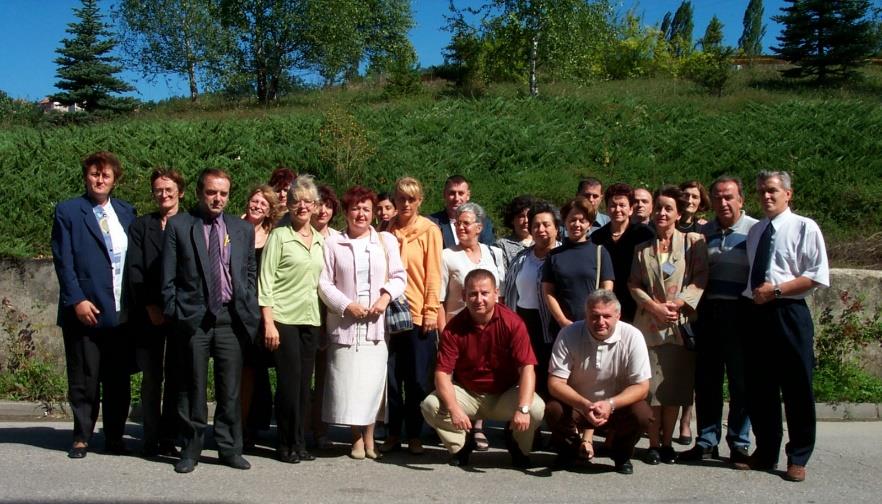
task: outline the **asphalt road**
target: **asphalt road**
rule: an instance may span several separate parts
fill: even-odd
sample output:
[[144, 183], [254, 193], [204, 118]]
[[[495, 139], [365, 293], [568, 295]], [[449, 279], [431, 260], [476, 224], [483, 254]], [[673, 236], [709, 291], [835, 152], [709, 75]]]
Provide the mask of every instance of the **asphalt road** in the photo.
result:
[[[467, 469], [446, 466], [446, 451], [431, 445], [421, 457], [396, 452], [378, 461], [348, 459], [347, 430], [333, 429], [333, 448], [317, 453], [318, 460], [289, 466], [272, 459], [272, 433], [267, 433], [256, 453], [247, 455], [253, 466], [250, 471], [238, 471], [217, 464], [216, 451], [206, 450], [194, 474], [180, 475], [173, 472], [173, 459], [147, 460], [133, 456], [117, 457], [91, 451], [84, 460], [69, 460], [65, 455], [70, 442], [70, 422], [0, 422], [0, 502], [52, 503], [57, 502], [207, 502], [213, 503], [334, 502], [386, 504], [400, 502], [540, 502], [544, 503], [661, 502], [880, 502], [882, 494], [882, 422], [819, 422], [817, 447], [808, 467], [808, 479], [802, 483], [785, 482], [779, 474], [734, 471], [717, 461], [696, 465], [648, 466], [635, 459], [635, 473], [629, 477], [615, 474], [608, 459], [598, 459], [596, 464], [578, 466], [570, 470], [550, 470], [554, 455], [544, 452], [531, 455], [536, 467], [525, 471], [511, 469], [498, 429], [490, 432], [492, 451], [472, 455], [472, 466]], [[130, 447], [139, 448], [140, 426], [129, 423], [127, 434]], [[100, 448], [104, 437], [98, 433], [92, 443]], [[645, 438], [637, 448], [647, 446]]]

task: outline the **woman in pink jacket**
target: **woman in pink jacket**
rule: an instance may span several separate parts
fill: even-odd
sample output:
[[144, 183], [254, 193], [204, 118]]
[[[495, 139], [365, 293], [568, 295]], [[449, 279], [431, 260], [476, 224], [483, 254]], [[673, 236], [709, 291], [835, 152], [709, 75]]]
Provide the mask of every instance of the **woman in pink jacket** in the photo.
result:
[[377, 201], [377, 193], [357, 185], [346, 192], [342, 200], [347, 227], [343, 233], [325, 238], [324, 265], [319, 284], [319, 293], [328, 309], [327, 324], [329, 346], [327, 354], [327, 372], [322, 411], [322, 421], [335, 424], [351, 425], [353, 440], [350, 456], [356, 459], [379, 458], [374, 443], [374, 424], [385, 417], [385, 396], [388, 351], [386, 341], [384, 313], [389, 302], [403, 294], [408, 279], [400, 258], [397, 239], [389, 233], [379, 233], [371, 226]]

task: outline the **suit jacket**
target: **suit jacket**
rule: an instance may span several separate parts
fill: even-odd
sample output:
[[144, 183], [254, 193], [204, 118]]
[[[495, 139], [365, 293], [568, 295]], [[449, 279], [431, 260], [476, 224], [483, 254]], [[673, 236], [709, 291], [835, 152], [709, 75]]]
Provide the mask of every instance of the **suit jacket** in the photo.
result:
[[659, 324], [655, 319], [643, 306], [644, 302], [650, 299], [661, 302], [681, 299], [687, 304], [681, 311], [680, 323], [691, 322], [696, 319], [696, 309], [707, 283], [709, 267], [708, 262], [707, 246], [703, 236], [697, 233], [686, 234], [675, 230], [672, 238], [670, 262], [674, 269], [666, 276], [656, 249], [656, 238], [636, 246], [628, 285], [632, 296], [638, 305], [633, 324], [642, 331], [648, 346], [655, 346], [667, 343], [684, 344], [677, 328], [677, 324]]
[[[450, 225], [450, 221], [445, 209], [430, 215], [427, 217], [438, 225], [442, 233], [442, 238], [443, 248], [449, 248], [457, 244], [453, 232]], [[494, 245], [496, 240], [492, 222], [489, 218], [485, 216], [482, 222], [483, 225], [482, 230], [478, 238], [479, 242], [489, 246]]]
[[126, 261], [129, 312], [130, 320], [149, 324], [144, 306], [150, 305], [163, 306], [161, 291], [161, 260], [164, 236], [164, 231], [161, 226], [161, 216], [157, 211], [143, 216], [136, 219], [129, 228], [129, 243]]
[[[169, 219], [166, 225], [161, 267], [161, 290], [163, 311], [166, 316], [176, 321], [180, 333], [188, 337], [195, 333], [208, 309], [208, 294], [209, 264], [208, 251], [203, 229], [203, 219], [197, 209], [187, 213], [180, 213]], [[257, 300], [256, 277], [255, 242], [253, 226], [234, 216], [222, 214], [230, 242], [230, 273], [233, 291], [230, 306], [234, 328], [238, 334], [253, 340], [257, 332], [260, 317]]]
[[[85, 195], [64, 201], [56, 205], [51, 238], [51, 246], [54, 264], [60, 287], [60, 294], [58, 306], [57, 325], [64, 327], [70, 324], [79, 324], [74, 313], [74, 306], [85, 299], [91, 301], [100, 311], [96, 328], [110, 328], [119, 325], [113, 291], [112, 263], [100, 228], [93, 212], [94, 203]], [[126, 232], [136, 215], [134, 208], [126, 202], [111, 197], [111, 203], [121, 225]], [[125, 298], [121, 309], [126, 310]]]

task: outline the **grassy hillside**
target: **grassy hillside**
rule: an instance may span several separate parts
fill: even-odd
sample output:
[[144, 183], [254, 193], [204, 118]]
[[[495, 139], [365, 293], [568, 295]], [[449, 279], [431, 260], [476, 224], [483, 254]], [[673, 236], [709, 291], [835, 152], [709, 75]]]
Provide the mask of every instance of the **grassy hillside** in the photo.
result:
[[[197, 109], [182, 101], [158, 104], [130, 118], [89, 126], [46, 128], [7, 127], [0, 130], [0, 182], [5, 196], [0, 199], [0, 255], [27, 256], [47, 254], [53, 205], [82, 191], [78, 162], [85, 154], [102, 148], [116, 152], [124, 162], [125, 178], [115, 195], [135, 203], [141, 212], [150, 210], [147, 176], [154, 165], [176, 166], [190, 178], [206, 166], [225, 167], [234, 174], [233, 208], [241, 211], [246, 187], [265, 180], [271, 169], [280, 164], [315, 174], [342, 189], [356, 182], [385, 189], [400, 175], [410, 174], [425, 182], [429, 194], [423, 208], [425, 214], [440, 207], [440, 185], [449, 174], [462, 173], [473, 180], [473, 200], [485, 205], [495, 218], [504, 203], [517, 194], [530, 193], [560, 201], [572, 194], [580, 174], [592, 174], [607, 182], [620, 181], [651, 186], [693, 178], [708, 182], [721, 173], [735, 173], [750, 181], [761, 168], [790, 169], [796, 186], [795, 209], [818, 220], [839, 263], [882, 264], [882, 249], [871, 235], [882, 229], [882, 113], [878, 69], [863, 84], [847, 89], [823, 90], [782, 88], [776, 80], [745, 73], [740, 76], [733, 92], [721, 99], [707, 97], [689, 83], [672, 80], [609, 82], [586, 86], [560, 85], [543, 87], [540, 99], [523, 98], [515, 87], [493, 87], [487, 97], [478, 100], [454, 98], [435, 90], [414, 98], [387, 100], [374, 88], [311, 92], [293, 96], [272, 109], [204, 103]], [[360, 125], [370, 150], [362, 169], [335, 172], [320, 144], [320, 129], [328, 114], [341, 108]], [[758, 208], [751, 193], [749, 211]]]

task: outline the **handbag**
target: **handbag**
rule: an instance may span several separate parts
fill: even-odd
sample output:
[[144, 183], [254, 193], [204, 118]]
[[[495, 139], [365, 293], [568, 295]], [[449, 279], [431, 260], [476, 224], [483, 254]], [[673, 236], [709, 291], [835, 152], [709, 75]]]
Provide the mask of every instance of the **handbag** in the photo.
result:
[[[413, 321], [408, 302], [403, 294], [399, 298], [391, 300], [386, 309], [384, 314], [386, 330], [387, 334], [397, 334], [413, 330]], [[378, 235], [379, 240], [383, 249], [385, 261], [385, 283], [390, 279], [388, 275], [389, 269], [388, 250], [382, 237]]]

